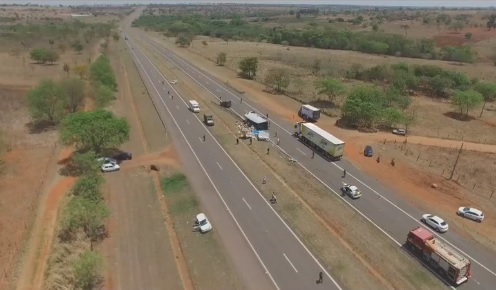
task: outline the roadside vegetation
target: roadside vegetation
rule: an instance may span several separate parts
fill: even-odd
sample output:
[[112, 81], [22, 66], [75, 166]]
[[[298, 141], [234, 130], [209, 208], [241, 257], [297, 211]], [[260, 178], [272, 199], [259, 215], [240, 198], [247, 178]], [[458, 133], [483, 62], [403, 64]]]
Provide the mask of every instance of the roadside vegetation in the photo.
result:
[[[223, 19], [218, 19], [215, 13], [208, 15], [195, 14], [185, 15], [161, 15], [157, 16], [143, 15], [133, 22], [134, 26], [143, 27], [163, 32], [167, 36], [178, 37], [177, 43], [184, 47], [189, 46], [193, 38], [198, 35], [220, 38], [226, 42], [239, 40], [263, 42], [288, 46], [311, 47], [325, 49], [350, 50], [373, 54], [430, 59], [438, 59], [469, 63], [475, 62], [476, 54], [470, 46], [451, 46], [439, 48], [433, 39], [424, 38], [415, 40], [410, 39], [403, 35], [380, 32], [376, 29], [356, 32], [346, 29], [341, 29], [330, 26], [311, 25], [301, 28], [288, 28], [284, 24], [269, 28], [255, 22], [249, 22], [240, 14], [222, 15]], [[366, 21], [362, 18], [356, 18], [353, 24], [358, 25]], [[379, 19], [374, 22], [372, 27], [378, 27], [378, 23], [385, 21], [378, 15]], [[300, 18], [303, 12], [297, 12], [295, 17]], [[319, 15], [318, 11], [306, 14]], [[457, 22], [458, 28], [461, 22]], [[405, 26], [405, 30], [409, 29]]]
[[[95, 246], [107, 236], [105, 222], [111, 213], [101, 193], [101, 187], [104, 181], [100, 171], [101, 164], [97, 159], [103, 150], [115, 148], [129, 139], [129, 125], [125, 119], [117, 117], [112, 113], [103, 109], [114, 97], [114, 93], [117, 89], [116, 79], [107, 57], [103, 55], [89, 66], [89, 84], [85, 80], [87, 68], [79, 65], [79, 78], [69, 78], [70, 67], [66, 64], [63, 68], [68, 77], [59, 81], [48, 79], [43, 80], [27, 94], [29, 112], [36, 125], [45, 124], [58, 127], [62, 144], [76, 148], [67, 165], [60, 173], [78, 178], [61, 208], [56, 240], [51, 253], [44, 283], [46, 289], [74, 288], [79, 289], [95, 289], [103, 283], [101, 272], [102, 258]], [[90, 94], [97, 105], [97, 109], [93, 111], [83, 111], [85, 102]], [[93, 94], [87, 93], [94, 90]]]

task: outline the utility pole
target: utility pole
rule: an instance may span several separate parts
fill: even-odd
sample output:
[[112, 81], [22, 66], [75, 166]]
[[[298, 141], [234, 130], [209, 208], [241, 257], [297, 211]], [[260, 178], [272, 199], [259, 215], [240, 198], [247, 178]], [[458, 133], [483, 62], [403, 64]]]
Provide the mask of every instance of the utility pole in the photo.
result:
[[462, 143], [458, 154], [454, 165], [453, 170], [452, 170], [450, 175], [449, 180], [451, 180], [454, 174], [458, 161], [462, 151], [463, 145], [463, 143]]

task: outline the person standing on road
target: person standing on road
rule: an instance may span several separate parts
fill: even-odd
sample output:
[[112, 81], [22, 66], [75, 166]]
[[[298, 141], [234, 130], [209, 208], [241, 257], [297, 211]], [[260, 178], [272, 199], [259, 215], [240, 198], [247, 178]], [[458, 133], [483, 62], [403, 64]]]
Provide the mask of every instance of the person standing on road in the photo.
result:
[[345, 168], [343, 171], [343, 178], [346, 177], [347, 172]]
[[204, 133], [203, 135], [203, 142], [207, 141], [206, 140], [206, 137]]
[[279, 137], [278, 139], [277, 137], [277, 143], [275, 144], [279, 145], [280, 141]]
[[266, 184], [266, 176], [264, 176], [262, 182], [262, 184]]
[[319, 277], [317, 281], [317, 284], [319, 284], [323, 283], [323, 273], [321, 270], [319, 273]]
[[236, 145], [239, 145], [239, 138], [236, 138]]
[[170, 95], [170, 91], [167, 91], [168, 95]]
[[270, 147], [268, 147], [267, 150], [267, 155], [269, 155], [270, 151]]
[[171, 97], [172, 101], [174, 97], [172, 94]]
[[315, 155], [315, 151], [312, 151], [312, 157], [311, 158], [313, 159]]

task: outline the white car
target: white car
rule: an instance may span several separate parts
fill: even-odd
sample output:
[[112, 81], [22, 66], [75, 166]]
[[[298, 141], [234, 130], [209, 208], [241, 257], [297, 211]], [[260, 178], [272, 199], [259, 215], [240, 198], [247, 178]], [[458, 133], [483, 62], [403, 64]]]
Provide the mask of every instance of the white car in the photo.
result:
[[474, 208], [464, 207], [460, 207], [457, 212], [458, 215], [461, 216], [471, 219], [478, 222], [482, 222], [483, 218], [484, 220], [484, 215], [482, 211]]
[[361, 197], [362, 195], [361, 191], [355, 186], [353, 185], [349, 185], [345, 183], [343, 183], [343, 187], [341, 187], [341, 189], [342, 193], [347, 195], [351, 198], [353, 199], [357, 199]]
[[447, 231], [449, 227], [447, 223], [441, 218], [437, 216], [430, 214], [424, 214], [421, 219], [421, 221], [432, 228], [438, 232], [442, 232], [443, 233]]
[[171, 84], [176, 84], [177, 82], [177, 80], [173, 80], [172, 79]]
[[102, 173], [103, 172], [107, 172], [118, 171], [120, 170], [120, 166], [116, 163], [106, 163], [101, 166]]
[[196, 225], [201, 233], [205, 233], [213, 229], [209, 221], [204, 213], [201, 213], [196, 216], [195, 227]]
[[395, 129], [391, 132], [394, 134], [398, 135], [402, 135], [402, 136], [406, 135], [406, 130], [404, 129]]

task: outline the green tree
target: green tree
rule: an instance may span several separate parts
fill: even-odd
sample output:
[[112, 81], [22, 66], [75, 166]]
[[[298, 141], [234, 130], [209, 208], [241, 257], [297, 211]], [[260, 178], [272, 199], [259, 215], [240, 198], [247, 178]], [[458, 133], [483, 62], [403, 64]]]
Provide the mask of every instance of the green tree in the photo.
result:
[[290, 82], [290, 76], [289, 72], [285, 69], [281, 68], [273, 68], [269, 69], [265, 78], [265, 83], [269, 86], [270, 86], [277, 92], [281, 92], [289, 86]]
[[115, 92], [107, 86], [101, 84], [96, 87], [95, 94], [95, 98], [96, 106], [102, 108], [107, 106], [111, 101], [115, 99]]
[[71, 169], [73, 174], [78, 176], [83, 175], [89, 175], [94, 174], [99, 172], [101, 164], [97, 159], [95, 152], [90, 150], [84, 153], [77, 152], [72, 155], [71, 160]]
[[31, 116], [36, 121], [47, 121], [51, 124], [56, 124], [63, 118], [65, 114], [66, 100], [64, 92], [60, 85], [59, 85], [52, 80], [42, 80], [36, 87], [29, 92], [27, 96], [28, 106]]
[[76, 41], [71, 44], [73, 45], [71, 45], [74, 50], [79, 54], [83, 51], [84, 47], [82, 43], [78, 40], [76, 40]]
[[75, 282], [75, 286], [80, 289], [89, 290], [97, 288], [102, 282], [102, 278], [100, 274], [102, 263], [102, 258], [98, 252], [94, 251], [86, 251], [74, 262], [72, 271], [73, 270]]
[[190, 46], [191, 42], [191, 37], [188, 37], [190, 36], [184, 34], [180, 34], [177, 38], [175, 43], [178, 44], [179, 44], [180, 47], [185, 47]]
[[464, 23], [461, 21], [457, 21], [452, 23], [451, 24], [449, 27], [450, 29], [455, 31], [455, 33], [457, 33], [463, 29], [464, 27]]
[[466, 91], [456, 91], [452, 98], [452, 104], [457, 107], [460, 111], [460, 114], [466, 113], [464, 114], [467, 116], [470, 109], [472, 109], [480, 104], [484, 102], [484, 98], [482, 94], [474, 90], [470, 90]]
[[487, 102], [491, 102], [495, 100], [496, 98], [496, 84], [487, 82], [479, 82], [475, 84], [474, 89], [474, 90], [478, 92], [482, 95], [484, 99], [484, 103], [479, 117], [481, 117], [485, 108]]
[[431, 90], [436, 96], [442, 97], [446, 97], [448, 94], [448, 89], [452, 87], [453, 87], [454, 83], [451, 79], [438, 75], [434, 76], [436, 77], [430, 78], [428, 82]]
[[352, 89], [341, 109], [342, 115], [342, 120], [348, 125], [357, 128], [368, 128], [372, 129], [376, 126], [377, 122], [381, 120], [384, 106], [383, 92], [375, 87], [365, 86], [357, 86]]
[[116, 32], [112, 34], [114, 41], [118, 41], [120, 39], [120, 35]]
[[66, 208], [64, 216], [62, 220], [62, 228], [64, 233], [68, 236], [75, 232], [79, 229], [83, 229], [86, 234], [90, 239], [92, 243], [97, 242], [103, 238], [105, 234], [105, 225], [104, 223], [105, 219], [109, 217], [110, 211], [106, 205], [105, 202], [101, 201], [96, 202], [92, 199], [79, 197], [73, 197], [69, 202]]
[[43, 63], [48, 62], [52, 64], [57, 61], [59, 60], [59, 56], [57, 52], [53, 50], [47, 50], [45, 54], [44, 53]]
[[227, 54], [224, 52], [220, 52], [217, 56], [216, 63], [220, 66], [224, 66], [227, 60]]
[[53, 39], [49, 39], [49, 44], [50, 44], [52, 49], [53, 49], [54, 41]]
[[65, 95], [66, 101], [65, 103], [67, 112], [73, 113], [79, 110], [82, 106], [84, 101], [85, 93], [85, 84], [82, 80], [75, 78], [68, 78], [61, 81], [61, 87]]
[[376, 23], [373, 23], [372, 28], [373, 31], [376, 32], [378, 31], [379, 27], [380, 26]]
[[403, 113], [401, 112], [397, 109], [392, 107], [387, 107], [389, 108], [386, 108], [381, 112], [383, 125], [389, 128], [395, 127], [399, 124], [403, 123], [404, 117]]
[[244, 57], [239, 63], [239, 68], [241, 71], [241, 75], [246, 78], [253, 79], [256, 75], [258, 68], [258, 58], [256, 57]]
[[76, 65], [71, 69], [78, 75], [79, 75], [81, 80], [87, 75], [88, 71], [88, 66], [84, 65]]
[[329, 101], [334, 104], [336, 100], [336, 98], [345, 92], [345, 88], [341, 81], [338, 80], [333, 78], [323, 78], [321, 79], [320, 79], [315, 82], [315, 86], [317, 89], [319, 94], [321, 94], [326, 95]]
[[60, 136], [63, 143], [67, 145], [74, 144], [77, 149], [86, 149], [95, 151], [96, 153], [100, 153], [102, 149], [116, 147], [120, 145], [129, 139], [129, 132], [130, 128], [126, 119], [116, 117], [113, 113], [100, 109], [88, 112], [79, 112], [66, 116], [61, 123]]
[[47, 50], [42, 48], [35, 48], [30, 51], [30, 58], [35, 61], [39, 63], [43, 62], [44, 64], [44, 60], [46, 59], [46, 56]]
[[100, 193], [100, 187], [103, 182], [103, 177], [99, 174], [88, 174], [79, 178], [74, 185], [72, 189], [72, 194], [75, 196], [91, 200], [95, 202], [102, 201], [102, 197]]
[[473, 36], [472, 32], [467, 32], [465, 35], [465, 39], [470, 40], [471, 40], [472, 36]]
[[95, 85], [99, 83], [104, 85], [115, 91], [117, 90], [117, 85], [116, 78], [111, 66], [110, 61], [107, 56], [101, 55], [92, 63], [89, 70], [89, 74], [91, 82]]

